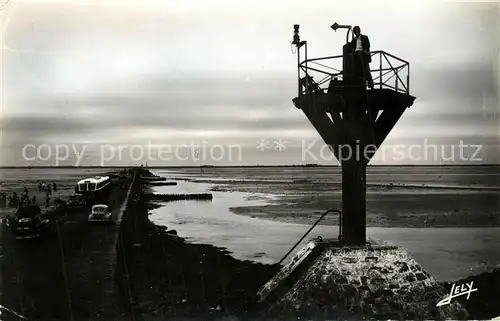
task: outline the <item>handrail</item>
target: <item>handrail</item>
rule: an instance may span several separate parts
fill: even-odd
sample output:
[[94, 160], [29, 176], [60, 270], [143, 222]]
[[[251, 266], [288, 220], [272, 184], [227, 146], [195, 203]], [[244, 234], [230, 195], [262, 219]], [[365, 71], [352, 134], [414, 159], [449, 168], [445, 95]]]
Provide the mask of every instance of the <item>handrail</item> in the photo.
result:
[[324, 65], [315, 61], [314, 61], [312, 62], [311, 62], [326, 68], [332, 69], [337, 72], [341, 72], [343, 71], [338, 69], [325, 65]]
[[307, 73], [307, 70], [310, 70], [325, 74], [330, 75], [338, 75], [342, 74], [342, 72], [334, 73], [332, 73], [320, 70], [321, 69], [317, 69], [313, 67], [307, 66], [309, 67], [305, 67], [301, 66], [303, 71]]
[[380, 50], [379, 51], [375, 51], [371, 52], [375, 54], [377, 53], [380, 53], [388, 56], [394, 59], [398, 60], [402, 62], [406, 65], [407, 65], [411, 64], [407, 61], [403, 59], [393, 55], [387, 52]]
[[313, 58], [304, 60], [301, 64], [306, 62], [310, 62], [322, 60], [326, 60], [330, 59], [341, 58], [344, 56], [342, 55], [337, 55], [333, 56], [330, 56], [317, 58]]
[[309, 229], [298, 241], [285, 255], [278, 263], [279, 266], [288, 256], [302, 241], [327, 214], [333, 212], [337, 212], [339, 215], [339, 240], [341, 240], [342, 232], [341, 225], [342, 227], [342, 214], [340, 210], [335, 210], [331, 209], [333, 210], [328, 210], [321, 215], [321, 216]]
[[[385, 51], [381, 50], [377, 50], [375, 51], [371, 51], [370, 54], [372, 57], [378, 54], [386, 55], [392, 58], [401, 62], [405, 65], [409, 65], [409, 62], [403, 59], [393, 55]], [[335, 56], [330, 56], [315, 58], [306, 59], [304, 60], [300, 63], [301, 65], [307, 62], [313, 62], [322, 60], [326, 60], [338, 58], [342, 58], [344, 56], [342, 55], [333, 55]]]
[[[410, 69], [409, 62], [384, 51], [378, 50], [370, 52], [373, 62], [378, 64], [378, 66], [370, 70], [374, 82], [375, 88], [380, 89], [385, 88], [408, 94], [410, 93], [409, 78]], [[321, 81], [313, 80], [325, 93], [328, 87], [328, 84], [321, 86], [330, 79], [336, 78], [343, 81], [344, 72], [338, 68], [338, 63], [345, 55], [335, 55], [333, 56], [323, 57], [306, 59], [298, 63], [299, 73], [301, 72], [312, 79], [314, 75], [320, 75]], [[305, 89], [299, 86], [299, 95], [306, 94]], [[374, 58], [379, 54], [379, 59]], [[332, 61], [336, 64], [332, 66]]]
[[[400, 81], [401, 81], [403, 85], [403, 87], [404, 85], [406, 90], [406, 86], [405, 86], [403, 81], [401, 79], [398, 74], [398, 72], [395, 73], [395, 74]], [[391, 63], [387, 58], [387, 57], [384, 56], [384, 57], [389, 65], [394, 69], [394, 68]], [[397, 85], [397, 82], [396, 83]]]

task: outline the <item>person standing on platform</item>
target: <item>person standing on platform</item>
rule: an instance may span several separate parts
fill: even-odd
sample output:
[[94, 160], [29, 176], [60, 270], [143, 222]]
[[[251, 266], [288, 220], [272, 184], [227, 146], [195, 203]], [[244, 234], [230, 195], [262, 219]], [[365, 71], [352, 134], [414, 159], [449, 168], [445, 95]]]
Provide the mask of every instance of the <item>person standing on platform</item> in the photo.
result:
[[371, 74], [369, 63], [372, 61], [370, 51], [370, 42], [368, 36], [361, 34], [360, 27], [356, 25], [353, 29], [354, 37], [350, 44], [351, 48], [357, 56], [356, 59], [362, 69], [362, 74], [365, 80], [368, 85], [368, 87], [373, 88], [374, 86], [373, 80]]

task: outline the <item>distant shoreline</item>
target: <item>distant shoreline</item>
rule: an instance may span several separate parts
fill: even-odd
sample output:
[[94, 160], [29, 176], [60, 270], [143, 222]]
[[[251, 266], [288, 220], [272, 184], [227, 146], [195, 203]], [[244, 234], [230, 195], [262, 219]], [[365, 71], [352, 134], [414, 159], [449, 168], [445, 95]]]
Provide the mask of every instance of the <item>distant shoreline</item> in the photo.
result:
[[[194, 166], [196, 165], [176, 166], [149, 166], [144, 168], [153, 169], [161, 169], [184, 168], [280, 168], [303, 167], [308, 167], [317, 168], [315, 167], [327, 168], [342, 167], [339, 165], [331, 165], [309, 164], [302, 165], [298, 164], [299, 165], [202, 165]], [[137, 166], [0, 166], [0, 169], [76, 169], [80, 168], [83, 169], [119, 169], [139, 167]], [[453, 165], [449, 164], [437, 165], [409, 165], [368, 165], [369, 168], [380, 167], [500, 167], [500, 164], [481, 164], [471, 165], [461, 164]]]

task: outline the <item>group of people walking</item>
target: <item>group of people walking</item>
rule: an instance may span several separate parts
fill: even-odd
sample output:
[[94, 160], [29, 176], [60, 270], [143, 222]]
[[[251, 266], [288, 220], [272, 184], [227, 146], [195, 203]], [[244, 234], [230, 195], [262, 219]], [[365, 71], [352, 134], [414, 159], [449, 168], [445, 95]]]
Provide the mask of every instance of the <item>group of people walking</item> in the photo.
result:
[[[22, 192], [20, 196], [14, 191], [12, 195], [13, 196], [9, 196], [8, 205], [11, 206], [19, 206], [25, 204], [36, 204], [37, 199], [35, 195], [30, 199], [28, 188], [24, 187]], [[57, 190], [57, 184], [54, 182], [50, 184], [39, 182], [38, 187], [39, 192], [45, 192], [45, 205], [48, 207], [50, 204], [50, 200], [53, 192]]]

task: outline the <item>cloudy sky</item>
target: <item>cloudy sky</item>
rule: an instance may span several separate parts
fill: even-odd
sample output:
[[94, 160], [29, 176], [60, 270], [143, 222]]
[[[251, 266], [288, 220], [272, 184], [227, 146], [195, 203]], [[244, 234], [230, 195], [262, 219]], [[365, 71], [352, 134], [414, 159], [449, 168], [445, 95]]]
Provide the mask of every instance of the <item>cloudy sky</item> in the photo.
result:
[[[415, 103], [404, 115], [386, 141], [385, 146], [422, 144], [426, 141], [441, 146], [447, 155], [460, 143], [482, 146], [476, 162], [499, 163], [499, 78], [500, 11], [499, 2], [457, 2], [433, 0], [361, 1], [300, 1], [180, 0], [176, 1], [122, 0], [0, 0], [1, 12], [1, 148], [0, 165], [53, 165], [56, 157], [65, 158], [65, 146], [56, 154], [56, 145], [67, 144], [71, 157], [59, 164], [73, 165], [81, 154], [79, 165], [101, 165], [114, 165], [147, 162], [159, 165], [198, 164], [200, 160], [194, 157], [160, 159], [156, 150], [169, 146], [171, 151], [181, 144], [205, 144], [205, 164], [259, 164], [336, 163], [319, 155], [322, 141], [303, 113], [292, 105], [291, 99], [296, 96], [296, 56], [290, 51], [294, 23], [301, 24], [301, 37], [309, 43], [309, 57], [339, 54], [346, 35], [342, 32], [334, 32], [328, 27], [334, 22], [361, 26], [362, 32], [370, 36], [373, 50], [384, 50], [411, 62], [411, 94], [417, 97]], [[375, 159], [374, 164], [411, 163], [415, 164], [442, 163], [441, 156], [424, 159], [403, 153], [398, 159]], [[283, 139], [287, 148], [280, 151], [269, 148], [263, 151], [256, 149], [256, 140], [267, 140], [272, 148], [276, 140]], [[133, 144], [152, 147], [149, 156], [144, 151], [129, 152]], [[304, 157], [303, 149], [316, 139], [315, 152]], [[218, 146], [216, 154], [225, 155], [210, 161], [211, 146]], [[230, 158], [230, 147], [238, 145], [242, 149]], [[118, 145], [124, 145], [120, 156], [117, 151]]]

